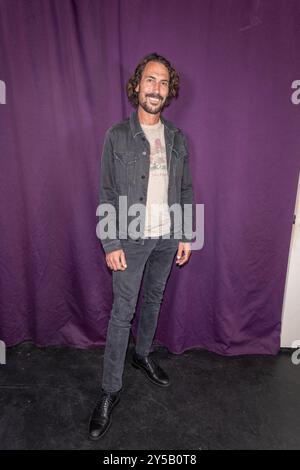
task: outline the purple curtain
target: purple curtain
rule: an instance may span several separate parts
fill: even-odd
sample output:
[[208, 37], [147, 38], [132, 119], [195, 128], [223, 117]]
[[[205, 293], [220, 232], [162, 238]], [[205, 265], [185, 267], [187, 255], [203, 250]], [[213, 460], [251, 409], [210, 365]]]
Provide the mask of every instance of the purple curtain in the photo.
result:
[[291, 102], [292, 82], [300, 79], [300, 2], [296, 0], [186, 0], [179, 2], [164, 0], [0, 0], [0, 80], [6, 84], [6, 102], [0, 106], [0, 338], [10, 346], [30, 339], [37, 345], [69, 345], [84, 347], [104, 345], [112, 298], [112, 279], [96, 232], [101, 154], [104, 134], [108, 127], [128, 116], [132, 111], [125, 95], [125, 83], [142, 56], [154, 51], [166, 56], [176, 66], [181, 78], [180, 98], [164, 112], [164, 116], [183, 129], [188, 137], [196, 202], [205, 204], [205, 243], [202, 250], [193, 252], [189, 263], [179, 271], [174, 264], [165, 293], [155, 341], [176, 354], [195, 346], [226, 355], [258, 353], [276, 354], [279, 349], [282, 304], [300, 160], [300, 106]]

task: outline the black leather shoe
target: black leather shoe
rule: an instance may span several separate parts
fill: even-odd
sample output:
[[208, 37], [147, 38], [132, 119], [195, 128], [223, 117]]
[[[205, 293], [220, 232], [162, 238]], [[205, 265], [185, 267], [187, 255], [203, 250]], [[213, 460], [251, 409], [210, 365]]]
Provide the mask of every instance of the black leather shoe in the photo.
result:
[[164, 387], [170, 386], [170, 381], [168, 376], [156, 362], [151, 358], [149, 356], [145, 357], [137, 355], [135, 351], [132, 358], [132, 366], [136, 368], [141, 369], [142, 371], [152, 383]]
[[89, 436], [91, 440], [96, 440], [103, 436], [108, 430], [111, 424], [111, 414], [114, 407], [116, 406], [120, 399], [120, 392], [114, 393], [114, 394], [106, 392], [103, 389], [97, 402], [94, 410], [91, 417], [89, 425]]

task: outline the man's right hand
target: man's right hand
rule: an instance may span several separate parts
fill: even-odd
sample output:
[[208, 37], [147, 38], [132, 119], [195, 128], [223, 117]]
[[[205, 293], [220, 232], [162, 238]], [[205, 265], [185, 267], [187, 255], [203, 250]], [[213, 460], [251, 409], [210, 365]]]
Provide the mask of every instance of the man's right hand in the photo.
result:
[[106, 261], [107, 265], [111, 270], [115, 271], [120, 270], [124, 271], [127, 267], [125, 255], [124, 251], [121, 248], [120, 250], [116, 250], [106, 254]]

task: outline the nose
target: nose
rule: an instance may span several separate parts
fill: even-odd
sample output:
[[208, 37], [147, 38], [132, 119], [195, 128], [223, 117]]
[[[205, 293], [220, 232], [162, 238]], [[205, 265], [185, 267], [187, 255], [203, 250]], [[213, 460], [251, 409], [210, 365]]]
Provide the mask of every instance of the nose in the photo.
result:
[[160, 83], [156, 82], [154, 86], [154, 92], [159, 95], [160, 95]]

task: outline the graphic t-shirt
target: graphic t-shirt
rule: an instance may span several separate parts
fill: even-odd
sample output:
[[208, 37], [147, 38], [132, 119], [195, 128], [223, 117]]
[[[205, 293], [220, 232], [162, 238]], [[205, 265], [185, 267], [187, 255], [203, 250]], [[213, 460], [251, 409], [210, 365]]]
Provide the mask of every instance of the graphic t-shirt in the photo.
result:
[[164, 133], [164, 126], [160, 119], [157, 124], [151, 125], [140, 124], [150, 145], [150, 166], [148, 188], [147, 196], [146, 213], [144, 237], [162, 236], [170, 232], [170, 215], [168, 205], [168, 175], [166, 153]]

